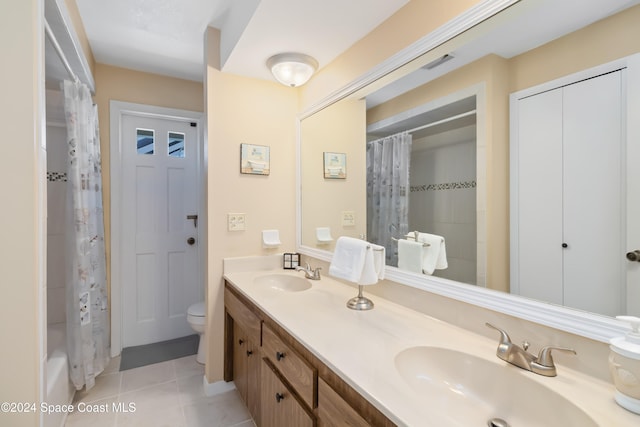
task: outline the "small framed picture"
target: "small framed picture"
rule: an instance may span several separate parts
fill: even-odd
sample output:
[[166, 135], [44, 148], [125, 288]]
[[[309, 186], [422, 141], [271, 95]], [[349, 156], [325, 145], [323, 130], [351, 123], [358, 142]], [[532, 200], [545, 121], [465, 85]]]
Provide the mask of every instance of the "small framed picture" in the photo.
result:
[[324, 152], [324, 179], [346, 179], [346, 154], [344, 153]]
[[246, 174], [269, 175], [270, 171], [270, 147], [268, 146], [255, 145], [251, 144], [241, 144], [241, 173]]

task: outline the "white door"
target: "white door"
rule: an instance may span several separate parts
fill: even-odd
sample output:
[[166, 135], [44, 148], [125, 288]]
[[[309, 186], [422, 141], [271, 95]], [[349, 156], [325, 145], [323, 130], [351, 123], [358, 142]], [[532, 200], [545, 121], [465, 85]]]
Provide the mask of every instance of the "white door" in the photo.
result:
[[624, 199], [626, 193], [623, 178], [624, 170], [622, 152], [624, 140], [622, 136], [622, 70], [566, 86], [563, 90], [563, 173], [564, 195], [563, 199], [564, 233], [564, 305], [589, 311], [614, 316], [625, 312], [626, 306], [623, 297], [626, 287], [625, 260], [626, 229], [624, 219]]
[[[626, 240], [624, 163], [623, 108], [623, 71], [617, 71], [518, 100], [517, 149], [517, 224], [513, 231], [518, 233], [516, 274], [513, 278], [512, 291], [529, 297], [601, 314], [614, 315], [625, 312], [625, 248]], [[628, 203], [635, 203], [636, 195], [630, 194]]]
[[122, 345], [127, 347], [178, 338], [194, 333], [186, 319], [188, 305], [203, 299], [203, 291], [200, 281], [197, 233], [197, 214], [199, 190], [198, 169], [199, 148], [197, 128], [188, 121], [127, 114], [123, 114], [121, 123], [122, 177], [121, 259], [122, 305]]

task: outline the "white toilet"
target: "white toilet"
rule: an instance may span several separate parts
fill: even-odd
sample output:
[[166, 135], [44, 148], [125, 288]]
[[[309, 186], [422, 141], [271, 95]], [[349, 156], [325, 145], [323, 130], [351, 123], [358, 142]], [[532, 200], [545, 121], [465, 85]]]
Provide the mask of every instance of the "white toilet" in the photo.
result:
[[204, 337], [205, 327], [205, 303], [203, 300], [188, 307], [187, 320], [190, 325], [199, 335], [199, 342], [197, 356], [197, 363], [205, 364], [206, 355], [205, 352], [205, 341]]

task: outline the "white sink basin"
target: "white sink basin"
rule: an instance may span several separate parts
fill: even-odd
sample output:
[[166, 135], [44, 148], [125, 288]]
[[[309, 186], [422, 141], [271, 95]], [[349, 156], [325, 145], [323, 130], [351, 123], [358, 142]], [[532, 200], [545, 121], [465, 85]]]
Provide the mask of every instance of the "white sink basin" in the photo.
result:
[[274, 290], [289, 292], [297, 292], [306, 290], [311, 288], [311, 283], [306, 279], [302, 277], [283, 274], [267, 274], [269, 275], [260, 276], [254, 279], [255, 283], [260, 286], [266, 286]]
[[[497, 359], [496, 363], [465, 353], [438, 347], [411, 347], [397, 354], [395, 358], [395, 366], [401, 376], [417, 394], [425, 396], [425, 405], [442, 414], [444, 426], [486, 426], [489, 420], [496, 418], [504, 420], [512, 427], [524, 426], [531, 427], [569, 426], [584, 427], [598, 426], [584, 411], [560, 395], [529, 377], [535, 374], [507, 364]], [[553, 381], [557, 378], [544, 378], [544, 381]]]

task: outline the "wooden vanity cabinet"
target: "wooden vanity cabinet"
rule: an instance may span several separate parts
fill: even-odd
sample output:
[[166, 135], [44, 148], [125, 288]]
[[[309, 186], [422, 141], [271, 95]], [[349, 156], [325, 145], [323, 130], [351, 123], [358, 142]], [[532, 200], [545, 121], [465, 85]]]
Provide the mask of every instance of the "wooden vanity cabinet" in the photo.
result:
[[293, 389], [297, 392], [309, 409], [315, 408], [316, 384], [317, 375], [314, 368], [294, 350], [283, 341], [268, 325], [263, 325], [263, 353], [275, 368], [291, 385]]
[[233, 376], [236, 387], [243, 400], [246, 404], [254, 420], [257, 420], [260, 414], [260, 395], [261, 363], [261, 352], [260, 347], [253, 342], [240, 326], [236, 323], [233, 327]]
[[231, 293], [228, 297], [225, 293], [226, 325], [225, 333], [227, 348], [232, 350], [229, 360], [225, 362], [225, 380], [233, 379], [239, 394], [247, 406], [254, 420], [259, 424], [260, 410], [261, 352], [261, 320]]
[[[371, 426], [390, 427], [394, 424], [269, 316], [242, 295], [233, 285], [225, 283], [225, 365], [224, 380], [229, 381], [234, 380], [240, 394], [247, 405], [258, 427], [323, 427], [346, 426], [358, 427]], [[247, 357], [247, 351], [252, 353]]]
[[318, 427], [348, 426], [353, 427], [366, 427], [371, 426], [356, 411], [334, 390], [323, 380], [319, 378], [318, 385]]
[[261, 384], [261, 410], [260, 427], [315, 427], [315, 422], [314, 417], [308, 413], [301, 401], [298, 401], [298, 396], [285, 384], [276, 368], [266, 358], [263, 360]]

